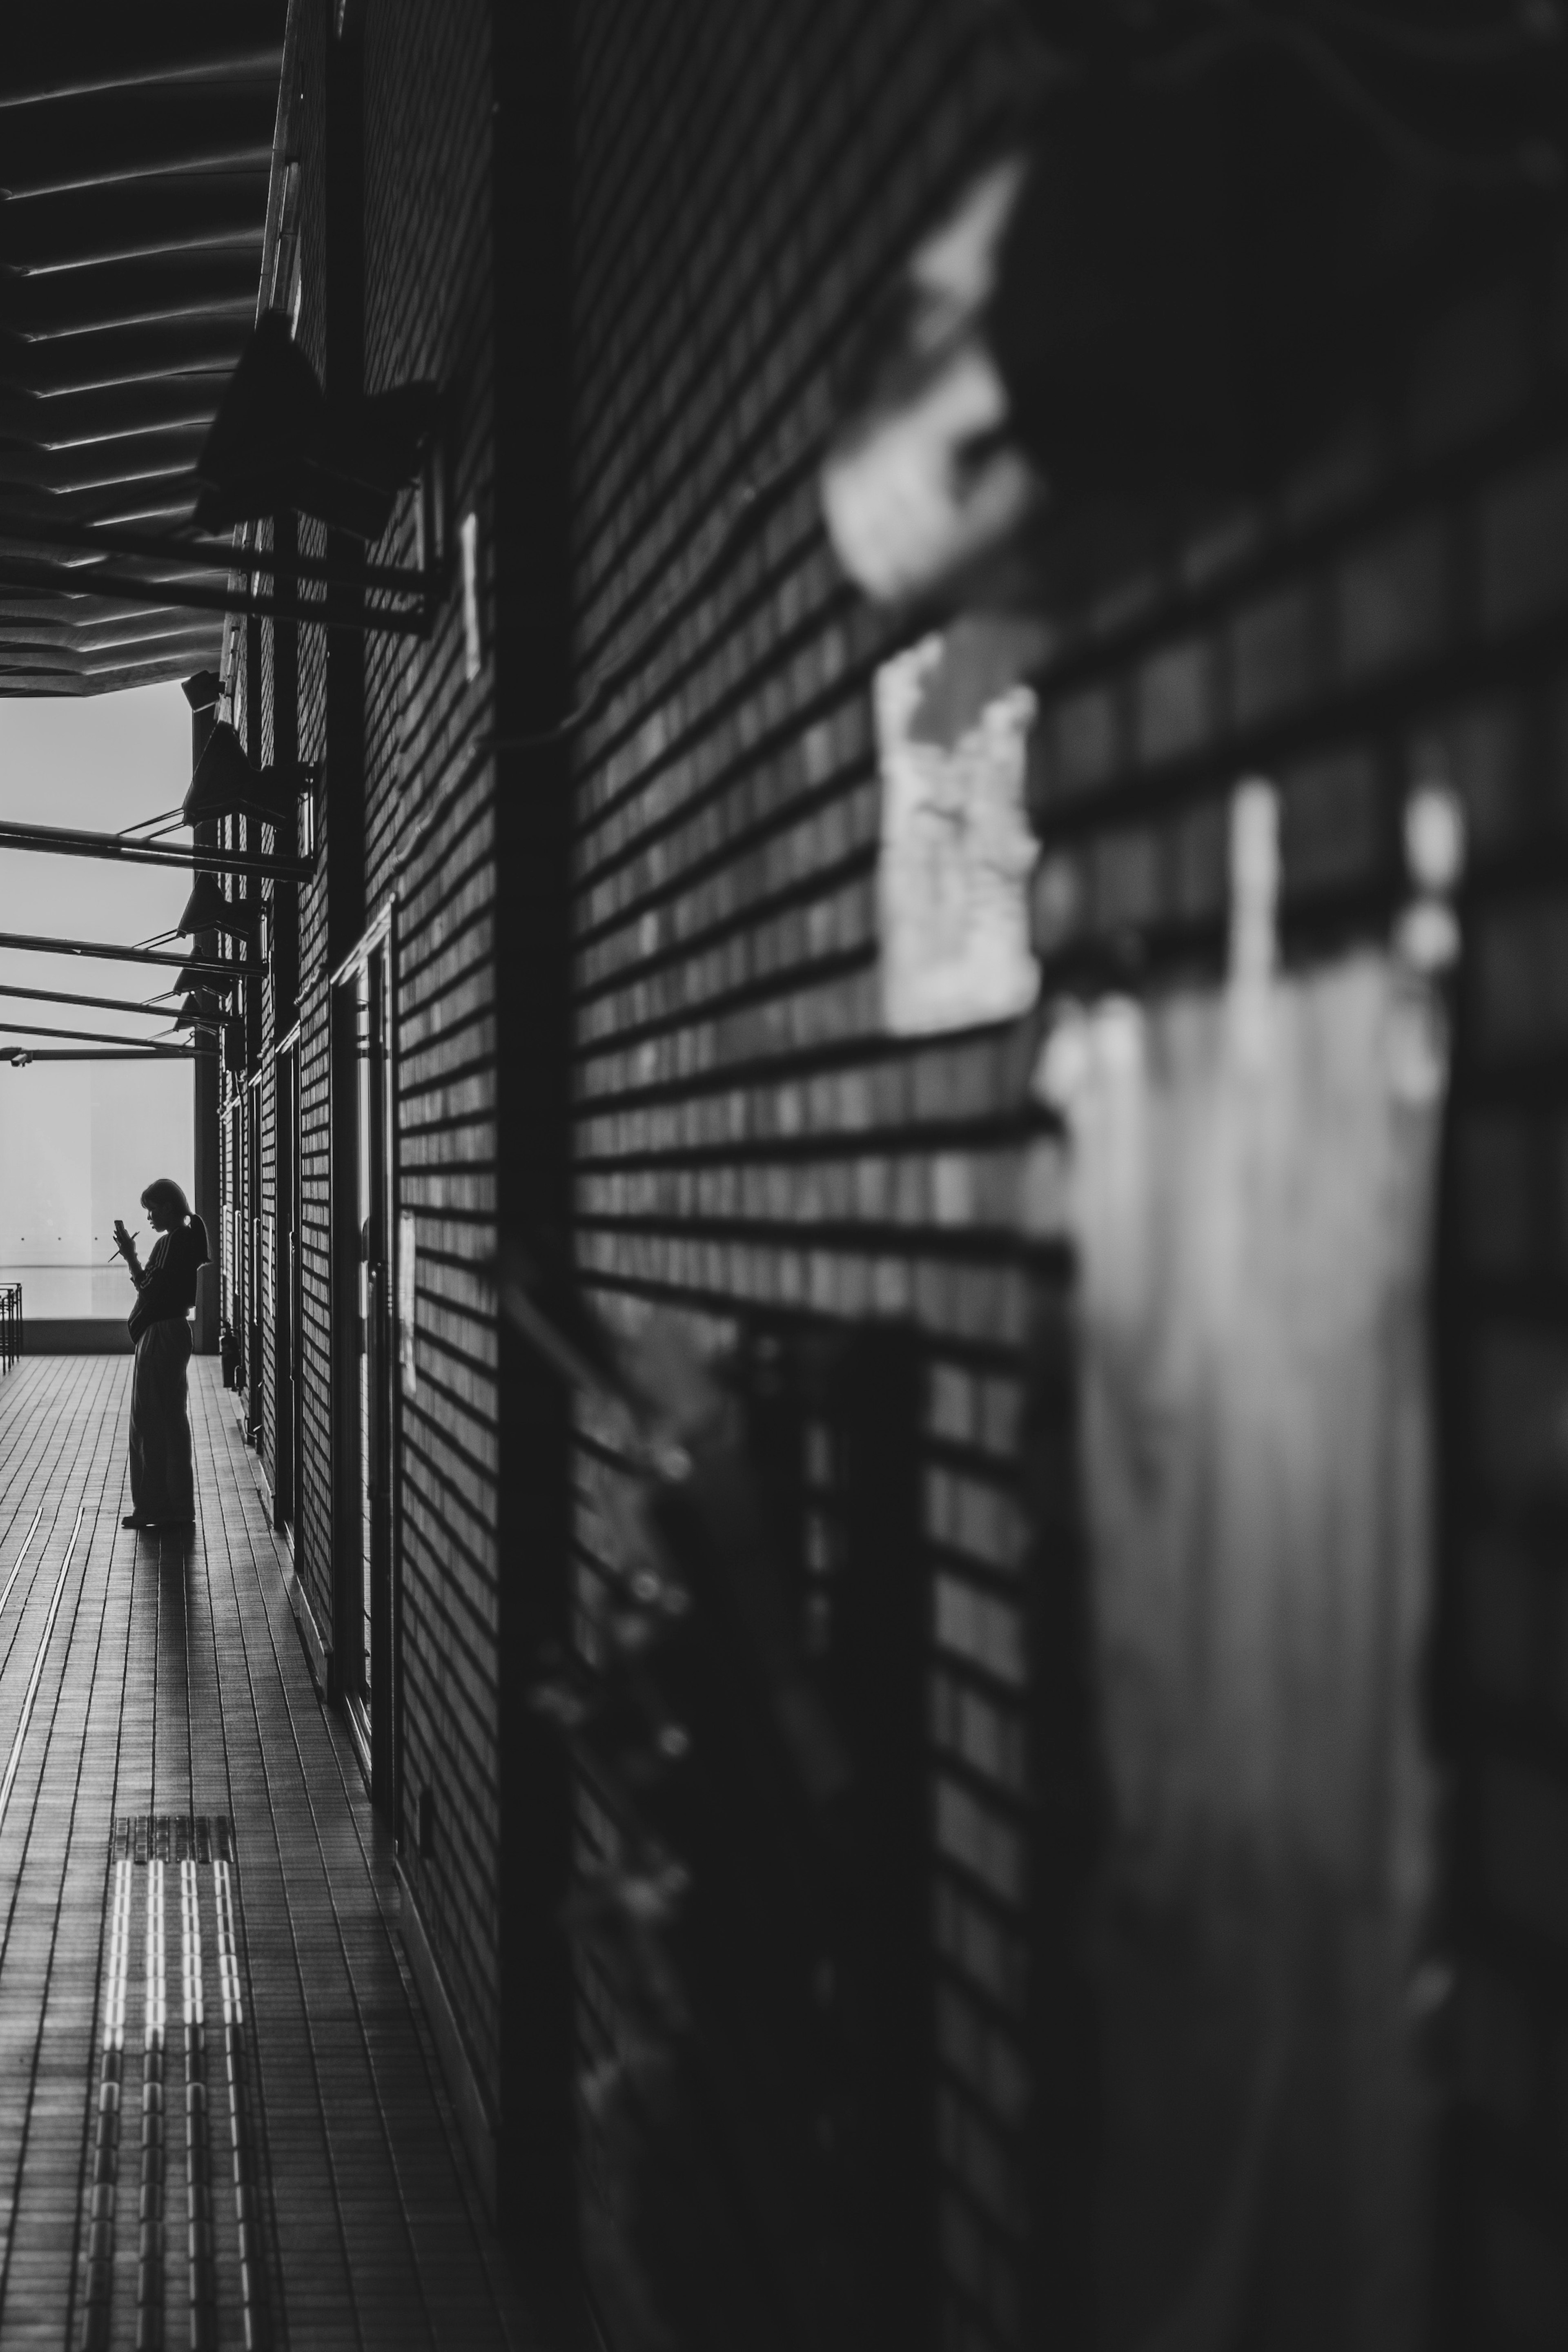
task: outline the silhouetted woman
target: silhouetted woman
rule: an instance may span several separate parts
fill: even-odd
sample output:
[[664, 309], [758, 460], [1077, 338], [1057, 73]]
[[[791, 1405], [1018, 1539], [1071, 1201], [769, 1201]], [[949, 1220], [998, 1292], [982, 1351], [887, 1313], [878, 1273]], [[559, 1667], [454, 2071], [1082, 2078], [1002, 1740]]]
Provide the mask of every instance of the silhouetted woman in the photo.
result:
[[170, 1178], [155, 1180], [140, 1197], [151, 1224], [160, 1236], [142, 1269], [131, 1236], [119, 1219], [113, 1227], [117, 1250], [125, 1257], [139, 1295], [128, 1325], [136, 1349], [130, 1418], [130, 1463], [133, 1511], [121, 1522], [127, 1528], [193, 1525], [194, 1507], [192, 1439], [187, 1409], [187, 1370], [193, 1346], [187, 1314], [195, 1303], [198, 1267], [209, 1259], [207, 1237], [202, 1218], [193, 1215], [182, 1189]]

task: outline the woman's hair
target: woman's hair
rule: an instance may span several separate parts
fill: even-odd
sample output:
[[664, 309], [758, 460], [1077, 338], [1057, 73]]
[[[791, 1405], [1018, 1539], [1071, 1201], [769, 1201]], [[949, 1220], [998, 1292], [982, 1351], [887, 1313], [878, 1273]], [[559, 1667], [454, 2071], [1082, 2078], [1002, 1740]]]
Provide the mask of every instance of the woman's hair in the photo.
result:
[[182, 1220], [188, 1219], [196, 1242], [196, 1264], [208, 1263], [209, 1250], [204, 1221], [191, 1212], [186, 1195], [175, 1181], [165, 1177], [155, 1180], [141, 1194], [141, 1205], [150, 1209], [158, 1208]]

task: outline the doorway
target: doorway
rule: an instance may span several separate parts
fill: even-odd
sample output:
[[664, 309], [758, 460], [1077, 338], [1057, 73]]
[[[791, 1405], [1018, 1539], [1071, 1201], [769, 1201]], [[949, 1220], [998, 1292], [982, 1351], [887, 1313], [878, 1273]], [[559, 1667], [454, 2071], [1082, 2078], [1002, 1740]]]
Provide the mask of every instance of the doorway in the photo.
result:
[[276, 1281], [273, 1414], [275, 1525], [292, 1547], [296, 1519], [296, 1493], [299, 1451], [298, 1331], [299, 1318], [298, 1030], [278, 1049], [275, 1060], [277, 1134], [274, 1262]]
[[391, 1271], [391, 1246], [396, 1231], [392, 1066], [392, 929], [390, 908], [335, 977], [332, 1010], [332, 1097], [333, 1317], [336, 1408], [334, 1418], [334, 1636], [344, 1709], [378, 1810], [395, 1824], [395, 1624], [393, 1491], [396, 1398]]
[[223, 1110], [225, 1139], [225, 1182], [223, 1209], [223, 1313], [235, 1350], [234, 1387], [241, 1386], [244, 1377], [244, 1330], [242, 1244], [244, 1228], [242, 1204], [243, 1113], [238, 1103], [231, 1098]]
[[263, 1305], [262, 1136], [260, 1073], [254, 1075], [245, 1089], [246, 1258], [246, 1438], [258, 1448], [263, 1443], [264, 1355]]

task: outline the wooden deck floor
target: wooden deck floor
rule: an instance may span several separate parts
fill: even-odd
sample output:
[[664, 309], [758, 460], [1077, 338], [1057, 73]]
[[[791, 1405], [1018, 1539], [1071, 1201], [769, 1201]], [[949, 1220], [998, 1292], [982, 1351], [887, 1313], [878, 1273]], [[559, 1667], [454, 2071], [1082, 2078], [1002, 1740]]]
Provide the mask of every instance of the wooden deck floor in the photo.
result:
[[[245, 2344], [287, 2347], [451, 2347], [453, 2352], [534, 2344], [483, 2220], [399, 1936], [396, 1878], [343, 1733], [315, 1699], [283, 1590], [283, 1561], [214, 1360], [192, 1364], [199, 1521], [193, 1543], [123, 1531], [128, 1360], [32, 1358], [0, 1381], [0, 2346]], [[240, 2168], [251, 2215], [250, 2269], [242, 2275], [225, 2050], [217, 1852], [231, 1822], [237, 1900], [235, 2044], [248, 2087]], [[110, 1964], [115, 1822], [122, 1830], [124, 2062], [103, 2060], [116, 1975]], [[205, 2090], [188, 2094], [184, 2032], [198, 1983], [204, 1996]], [[153, 2097], [144, 2045], [155, 1976], [167, 2006], [162, 2094]], [[99, 2084], [120, 2070], [115, 2190], [100, 2187], [117, 2106]], [[191, 2228], [204, 2162], [211, 2168], [210, 2228]], [[204, 2110], [206, 2143], [187, 2163], [187, 2113]], [[113, 2263], [89, 2278], [89, 2253], [108, 2244]]]

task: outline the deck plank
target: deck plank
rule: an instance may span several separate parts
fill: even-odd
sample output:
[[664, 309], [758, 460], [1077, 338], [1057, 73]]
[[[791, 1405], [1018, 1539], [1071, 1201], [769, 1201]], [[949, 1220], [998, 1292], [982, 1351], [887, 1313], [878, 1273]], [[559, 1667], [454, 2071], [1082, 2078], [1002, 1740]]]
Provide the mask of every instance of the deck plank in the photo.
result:
[[[38, 1685], [0, 1831], [0, 2339], [8, 2347], [79, 2342], [85, 2242], [80, 2217], [98, 2075], [104, 1910], [110, 1824], [117, 1814], [225, 1814], [235, 1824], [255, 2074], [253, 2137], [269, 2205], [273, 2340], [300, 2352], [405, 2347], [465, 2352], [539, 2346], [482, 2210], [400, 1937], [396, 1874], [345, 1733], [317, 1700], [287, 1603], [285, 1554], [257, 1488], [256, 1465], [210, 1360], [191, 1367], [199, 1518], [193, 1542], [123, 1531], [128, 1359], [26, 1359], [0, 1381], [0, 1592], [36, 1512], [43, 1515], [0, 1619], [0, 1771], [13, 1747], [36, 1665]], [[142, 1959], [139, 1910], [131, 1979], [112, 2318], [115, 2344], [134, 2342]], [[186, 2341], [188, 2304], [179, 2090], [170, 2095], [165, 2285], [166, 2341]], [[237, 2251], [227, 2177], [214, 2165], [214, 2249], [221, 2345], [243, 2342]], [[172, 2086], [180, 2084], [178, 1876], [167, 1906]], [[83, 1523], [63, 1583], [59, 1577], [79, 1507]]]

